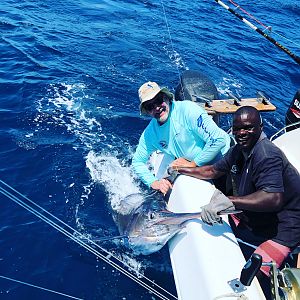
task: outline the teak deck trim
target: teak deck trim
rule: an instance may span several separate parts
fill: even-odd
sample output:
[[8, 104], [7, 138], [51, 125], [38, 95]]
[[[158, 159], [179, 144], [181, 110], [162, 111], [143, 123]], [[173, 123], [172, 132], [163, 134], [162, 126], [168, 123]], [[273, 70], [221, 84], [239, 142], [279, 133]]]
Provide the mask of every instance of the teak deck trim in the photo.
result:
[[241, 101], [237, 104], [234, 99], [218, 100], [213, 100], [208, 104], [209, 103], [202, 104], [203, 106], [209, 114], [223, 113], [224, 114], [234, 113], [236, 110], [242, 106], [252, 106], [256, 108], [257, 110], [262, 111], [274, 111], [276, 110], [276, 106], [275, 106], [271, 103], [269, 101], [267, 102], [260, 98], [248, 98], [246, 99], [241, 99]]

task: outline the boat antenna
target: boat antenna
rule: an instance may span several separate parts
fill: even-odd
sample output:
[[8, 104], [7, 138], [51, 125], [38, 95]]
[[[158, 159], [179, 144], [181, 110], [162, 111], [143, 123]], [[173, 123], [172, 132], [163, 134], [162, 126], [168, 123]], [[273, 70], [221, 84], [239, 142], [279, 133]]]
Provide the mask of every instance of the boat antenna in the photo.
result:
[[267, 34], [262, 30], [257, 27], [249, 21], [239, 14], [233, 9], [228, 6], [221, 1], [219, 0], [215, 0], [218, 4], [227, 10], [238, 18], [244, 23], [255, 31], [257, 32], [276, 46], [291, 57], [296, 63], [300, 65], [300, 57], [291, 52], [291, 51], [284, 46], [282, 45], [273, 38]]

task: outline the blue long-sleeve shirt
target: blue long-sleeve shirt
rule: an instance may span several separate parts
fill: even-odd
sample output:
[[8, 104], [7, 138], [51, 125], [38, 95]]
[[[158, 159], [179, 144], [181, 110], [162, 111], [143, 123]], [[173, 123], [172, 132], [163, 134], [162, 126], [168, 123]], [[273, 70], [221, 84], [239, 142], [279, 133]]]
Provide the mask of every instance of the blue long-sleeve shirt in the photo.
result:
[[230, 138], [228, 134], [216, 125], [212, 119], [203, 108], [191, 101], [173, 101], [170, 107], [170, 114], [168, 119], [164, 124], [160, 125], [156, 119], [152, 119], [144, 131], [141, 136], [135, 153], [133, 157], [132, 165], [134, 170], [144, 183], [149, 186], [157, 179], [148, 169], [147, 163], [151, 154], [155, 151], [159, 150], [176, 158], [182, 157], [190, 161], [194, 161], [199, 166], [210, 164], [214, 162], [227, 152], [230, 146]]

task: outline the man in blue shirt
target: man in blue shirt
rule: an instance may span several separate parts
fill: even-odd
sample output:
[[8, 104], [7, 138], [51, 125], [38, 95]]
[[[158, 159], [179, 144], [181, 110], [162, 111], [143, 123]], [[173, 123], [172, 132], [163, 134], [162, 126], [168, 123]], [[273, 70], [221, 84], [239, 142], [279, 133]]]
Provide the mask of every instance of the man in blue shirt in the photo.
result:
[[133, 169], [146, 185], [165, 194], [172, 186], [168, 180], [164, 179], [157, 179], [148, 168], [147, 163], [151, 154], [155, 151], [159, 150], [171, 156], [175, 159], [172, 166], [188, 166], [192, 167], [210, 164], [218, 160], [226, 153], [230, 146], [230, 138], [228, 134], [218, 127], [205, 110], [195, 103], [191, 101], [174, 101], [173, 94], [169, 92], [167, 88], [161, 88], [156, 82], [147, 82], [139, 88], [140, 109], [141, 113], [152, 117], [152, 119], [147, 127], [141, 135], [132, 163]]

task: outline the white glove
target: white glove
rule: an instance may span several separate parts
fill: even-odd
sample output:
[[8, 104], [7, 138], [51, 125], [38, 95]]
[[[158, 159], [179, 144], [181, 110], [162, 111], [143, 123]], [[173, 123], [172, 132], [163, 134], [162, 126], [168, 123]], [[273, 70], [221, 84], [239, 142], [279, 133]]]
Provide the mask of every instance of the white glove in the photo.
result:
[[213, 225], [214, 223], [221, 222], [221, 218], [219, 214], [221, 212], [224, 210], [234, 210], [235, 208], [234, 204], [231, 202], [229, 198], [225, 196], [222, 192], [217, 189], [216, 189], [210, 201], [207, 205], [203, 206], [200, 215], [202, 221], [208, 224]]

